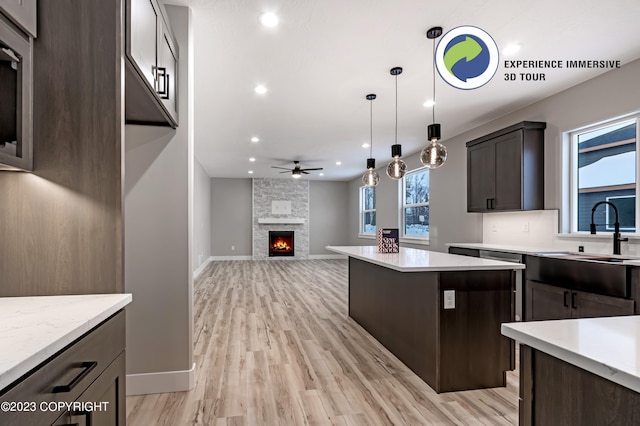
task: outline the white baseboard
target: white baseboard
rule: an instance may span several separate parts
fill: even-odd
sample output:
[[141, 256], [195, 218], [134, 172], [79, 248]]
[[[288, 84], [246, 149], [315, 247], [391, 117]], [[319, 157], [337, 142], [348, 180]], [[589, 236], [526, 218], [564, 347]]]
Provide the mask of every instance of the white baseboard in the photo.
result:
[[330, 254], [328, 255], [309, 255], [309, 259], [317, 260], [336, 259], [346, 259], [349, 257], [345, 255], [335, 254]]
[[195, 362], [190, 370], [137, 374], [131, 374], [126, 376], [126, 396], [174, 392], [191, 391], [195, 386]]
[[253, 256], [212, 256], [208, 259], [211, 261], [218, 261], [237, 260], [253, 260]]
[[196, 279], [206, 268], [212, 260], [212, 257], [210, 257], [204, 261], [193, 273], [193, 279]]

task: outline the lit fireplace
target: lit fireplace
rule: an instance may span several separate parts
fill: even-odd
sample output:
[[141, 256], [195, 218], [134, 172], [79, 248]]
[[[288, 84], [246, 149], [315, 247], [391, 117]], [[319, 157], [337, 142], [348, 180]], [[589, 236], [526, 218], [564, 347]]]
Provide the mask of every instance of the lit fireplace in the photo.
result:
[[269, 257], [288, 256], [294, 256], [294, 231], [269, 231]]

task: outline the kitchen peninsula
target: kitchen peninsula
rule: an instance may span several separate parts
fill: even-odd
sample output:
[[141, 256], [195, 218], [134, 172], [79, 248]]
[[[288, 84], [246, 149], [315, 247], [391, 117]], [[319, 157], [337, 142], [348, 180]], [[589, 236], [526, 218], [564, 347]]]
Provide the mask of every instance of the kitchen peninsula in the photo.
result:
[[505, 386], [505, 372], [513, 368], [513, 345], [500, 332], [501, 323], [511, 322], [514, 314], [513, 293], [515, 281], [514, 270], [523, 269], [525, 265], [401, 247], [398, 254], [379, 254], [376, 246], [327, 246], [328, 250], [349, 256], [349, 315], [428, 384], [438, 393], [492, 387]]
[[523, 322], [502, 325], [502, 334], [520, 342], [520, 383], [519, 424], [523, 426], [536, 424], [545, 425], [553, 424], [560, 425], [570, 424], [575, 426], [602, 425], [636, 425], [640, 423], [640, 315], [627, 316]]

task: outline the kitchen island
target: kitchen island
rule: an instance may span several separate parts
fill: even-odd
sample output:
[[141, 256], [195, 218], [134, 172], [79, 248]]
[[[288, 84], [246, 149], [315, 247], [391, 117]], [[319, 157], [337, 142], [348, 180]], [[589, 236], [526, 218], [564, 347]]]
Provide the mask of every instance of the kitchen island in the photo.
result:
[[502, 325], [502, 334], [520, 342], [520, 403], [519, 422], [520, 426], [533, 425], [640, 425], [640, 315], [628, 316], [527, 322]]
[[446, 392], [502, 386], [506, 385], [505, 372], [513, 368], [513, 346], [509, 340], [500, 334], [500, 323], [511, 322], [514, 314], [513, 308], [514, 270], [523, 269], [524, 265], [403, 247], [398, 254], [380, 254], [376, 246], [327, 246], [328, 250], [349, 256], [349, 315], [437, 392]]

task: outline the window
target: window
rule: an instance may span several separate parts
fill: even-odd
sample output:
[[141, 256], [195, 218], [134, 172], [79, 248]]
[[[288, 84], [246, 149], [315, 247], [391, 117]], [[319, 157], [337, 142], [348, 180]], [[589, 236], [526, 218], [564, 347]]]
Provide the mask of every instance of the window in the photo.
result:
[[[571, 192], [572, 218], [571, 231], [589, 231], [593, 206], [600, 201], [609, 201], [617, 207], [621, 231], [636, 232], [637, 214], [636, 202], [637, 196], [636, 176], [637, 150], [637, 116], [583, 129], [570, 133], [572, 159]], [[598, 208], [593, 215], [598, 231], [614, 231], [615, 214], [613, 208], [607, 205]]]
[[402, 181], [402, 192], [403, 196], [402, 211], [403, 236], [417, 238], [428, 238], [429, 234], [429, 172], [425, 169], [419, 169], [407, 173]]
[[362, 234], [368, 234], [375, 235], [376, 231], [376, 220], [375, 197], [375, 187], [361, 187], [360, 197], [361, 213], [361, 219], [360, 217], [361, 224], [360, 228]]

